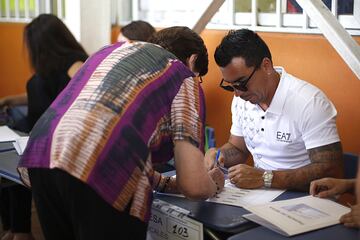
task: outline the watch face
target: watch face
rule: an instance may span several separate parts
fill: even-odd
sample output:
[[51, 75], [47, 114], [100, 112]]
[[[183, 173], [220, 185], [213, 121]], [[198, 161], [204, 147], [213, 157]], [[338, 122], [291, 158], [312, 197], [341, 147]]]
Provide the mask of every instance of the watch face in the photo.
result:
[[265, 171], [263, 175], [263, 178], [265, 187], [271, 187], [272, 180], [273, 176], [273, 173], [270, 171]]

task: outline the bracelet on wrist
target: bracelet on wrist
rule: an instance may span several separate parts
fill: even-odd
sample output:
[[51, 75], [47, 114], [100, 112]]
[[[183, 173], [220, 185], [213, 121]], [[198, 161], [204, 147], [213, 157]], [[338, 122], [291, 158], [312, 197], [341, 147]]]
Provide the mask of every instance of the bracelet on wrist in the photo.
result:
[[221, 192], [220, 187], [216, 181], [215, 183], [216, 187], [216, 191], [213, 197], [217, 196], [217, 194], [219, 194]]
[[163, 178], [163, 180], [161, 186], [158, 187], [158, 192], [164, 192], [166, 188], [170, 181], [171, 177], [167, 177]]
[[161, 175], [160, 174], [159, 180], [155, 188], [156, 191], [160, 192], [160, 189], [162, 189], [165, 183], [165, 180], [163, 176]]

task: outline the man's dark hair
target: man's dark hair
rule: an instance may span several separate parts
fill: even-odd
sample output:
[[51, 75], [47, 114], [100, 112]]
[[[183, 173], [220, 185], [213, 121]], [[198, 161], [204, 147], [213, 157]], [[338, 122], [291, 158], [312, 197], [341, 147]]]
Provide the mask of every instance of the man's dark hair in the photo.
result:
[[120, 31], [127, 39], [137, 41], [142, 41], [146, 42], [156, 31], [154, 27], [149, 23], [144, 21], [139, 20], [137, 21], [133, 21], [120, 29]]
[[24, 34], [24, 42], [27, 48], [29, 54], [31, 65], [36, 73], [43, 77], [47, 77], [52, 73], [57, 72], [66, 61], [71, 53], [77, 52], [82, 55], [87, 55], [84, 49], [77, 41], [70, 31], [60, 19], [54, 15], [48, 14], [42, 14], [35, 18], [25, 27]]
[[272, 61], [271, 53], [268, 47], [264, 41], [259, 37], [257, 33], [247, 29], [241, 29], [239, 30], [231, 30], [222, 40], [220, 44], [216, 49], [214, 54], [215, 60], [218, 66], [223, 67], [227, 66], [231, 61], [235, 57], [242, 57], [245, 61], [246, 67], [253, 67], [251, 66], [259, 67], [262, 61], [266, 57]]
[[172, 53], [180, 60], [186, 65], [186, 60], [193, 54], [197, 54], [197, 58], [195, 62], [195, 71], [199, 72], [199, 76], [204, 76], [208, 70], [208, 56], [207, 49], [201, 37], [196, 33], [187, 27], [176, 26], [174, 27], [166, 28], [154, 34], [149, 40], [149, 42], [157, 44]]

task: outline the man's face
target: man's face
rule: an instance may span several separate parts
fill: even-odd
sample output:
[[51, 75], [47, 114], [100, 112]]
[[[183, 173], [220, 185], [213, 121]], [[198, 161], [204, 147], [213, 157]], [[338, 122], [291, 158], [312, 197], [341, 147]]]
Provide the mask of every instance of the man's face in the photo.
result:
[[254, 104], [260, 103], [265, 97], [261, 85], [261, 66], [257, 68], [253, 67], [247, 67], [243, 58], [239, 57], [235, 57], [227, 66], [220, 68], [223, 77], [223, 81], [222, 85], [229, 90], [232, 88], [234, 91], [235, 96], [239, 97]]

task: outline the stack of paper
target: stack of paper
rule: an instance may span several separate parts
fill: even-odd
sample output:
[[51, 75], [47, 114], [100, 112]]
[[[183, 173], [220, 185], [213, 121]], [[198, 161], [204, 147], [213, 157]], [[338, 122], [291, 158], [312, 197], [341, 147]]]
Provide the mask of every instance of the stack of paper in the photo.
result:
[[0, 126], [0, 142], [9, 142], [14, 141], [19, 138], [21, 137], [7, 126]]
[[350, 209], [327, 199], [323, 199], [311, 196], [307, 196], [305, 197], [275, 202], [254, 206], [243, 206], [248, 210], [254, 214], [252, 214], [242, 216], [261, 225], [286, 236], [291, 236], [302, 233], [322, 228], [333, 225], [338, 224], [341, 216], [349, 212]]
[[[225, 185], [222, 191], [214, 197], [207, 199], [207, 201], [212, 202], [240, 207], [244, 207], [250, 205], [256, 205], [270, 202], [283, 193], [286, 190], [270, 189], [265, 188], [259, 189], [243, 189], [239, 188], [232, 184], [231, 184], [229, 180], [226, 180]], [[179, 197], [186, 197], [181, 194], [172, 194], [162, 193], [162, 194], [174, 196]]]
[[15, 142], [13, 142], [14, 147], [16, 150], [18, 154], [18, 155], [22, 155], [26, 147], [29, 137], [21, 137], [17, 139], [16, 138]]

